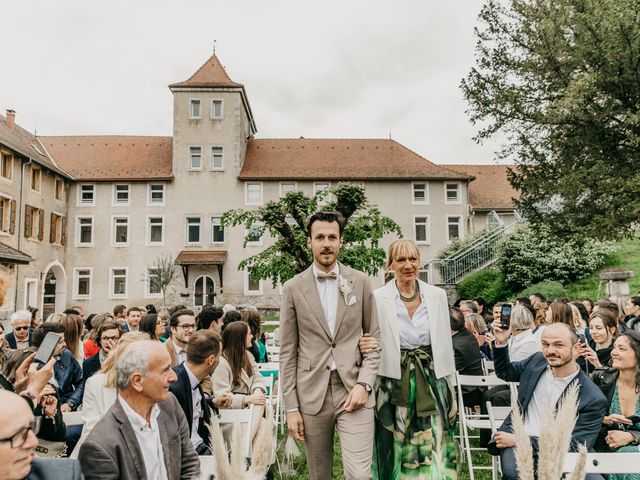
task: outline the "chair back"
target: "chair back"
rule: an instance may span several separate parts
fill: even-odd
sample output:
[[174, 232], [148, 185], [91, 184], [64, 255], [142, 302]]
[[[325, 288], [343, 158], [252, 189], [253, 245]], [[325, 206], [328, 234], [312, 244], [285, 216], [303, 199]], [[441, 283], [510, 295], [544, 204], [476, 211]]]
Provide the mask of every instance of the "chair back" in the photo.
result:
[[[220, 415], [219, 422], [222, 428], [225, 425], [233, 425], [231, 429], [223, 429], [223, 432], [227, 432], [232, 431], [232, 429], [241, 429], [240, 432], [242, 440], [243, 450], [245, 453], [245, 458], [251, 458], [252, 447], [251, 428], [253, 422], [254, 406], [250, 404], [249, 408], [239, 409], [220, 409], [219, 411]], [[228, 440], [229, 446], [231, 443], [231, 436], [229, 436]]]
[[[636, 473], [640, 472], [640, 451], [637, 452], [588, 453], [585, 468], [585, 473], [600, 474], [611, 474]], [[573, 472], [580, 454], [571, 452], [566, 455], [563, 468], [563, 472]]]

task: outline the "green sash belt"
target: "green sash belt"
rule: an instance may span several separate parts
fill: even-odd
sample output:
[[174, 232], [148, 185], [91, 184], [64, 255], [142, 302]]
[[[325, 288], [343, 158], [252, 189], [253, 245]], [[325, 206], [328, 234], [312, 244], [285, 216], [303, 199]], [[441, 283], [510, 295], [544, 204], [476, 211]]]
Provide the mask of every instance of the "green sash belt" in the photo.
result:
[[432, 352], [431, 345], [425, 345], [412, 350], [401, 350], [401, 379], [393, 379], [393, 383], [390, 401], [393, 405], [407, 407], [409, 403], [411, 384], [411, 366], [415, 364], [416, 406], [416, 413], [418, 417], [425, 417], [433, 415], [437, 413], [436, 401], [434, 397], [428, 381], [428, 375], [427, 371], [432, 363]]

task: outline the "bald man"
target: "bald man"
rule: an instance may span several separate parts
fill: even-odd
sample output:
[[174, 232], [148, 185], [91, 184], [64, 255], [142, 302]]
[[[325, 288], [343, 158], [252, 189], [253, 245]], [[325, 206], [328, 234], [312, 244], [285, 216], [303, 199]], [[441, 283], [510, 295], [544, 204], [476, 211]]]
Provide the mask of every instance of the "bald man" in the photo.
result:
[[0, 477], [4, 480], [21, 480], [26, 478], [30, 480], [47, 479], [56, 480], [60, 479], [79, 480], [83, 478], [81, 473], [79, 461], [71, 459], [49, 459], [35, 458], [34, 448], [39, 444], [36, 436], [34, 420], [35, 418], [28, 402], [22, 397], [6, 390], [0, 390], [0, 404], [5, 412], [11, 412], [11, 415], [5, 415], [0, 423]]
[[[541, 427], [545, 402], [549, 396], [555, 406], [568, 386], [574, 382], [580, 384], [578, 411], [578, 416], [572, 435], [570, 451], [577, 451], [578, 444], [584, 444], [588, 450], [592, 451], [608, 406], [606, 398], [598, 387], [581, 371], [576, 362], [580, 352], [580, 347], [576, 333], [571, 327], [562, 323], [556, 323], [546, 327], [541, 336], [542, 352], [539, 352], [520, 362], [510, 362], [507, 345], [510, 331], [494, 328], [495, 341], [494, 356], [496, 375], [503, 380], [510, 382], [520, 382], [518, 390], [518, 401], [524, 413], [524, 430], [531, 438], [535, 456], [537, 457], [538, 439]], [[512, 480], [518, 478], [513, 448], [515, 444], [515, 437], [512, 431], [512, 420], [510, 414], [497, 432], [487, 448], [492, 455], [500, 455], [504, 479]], [[587, 478], [602, 478], [599, 476], [587, 476]]]

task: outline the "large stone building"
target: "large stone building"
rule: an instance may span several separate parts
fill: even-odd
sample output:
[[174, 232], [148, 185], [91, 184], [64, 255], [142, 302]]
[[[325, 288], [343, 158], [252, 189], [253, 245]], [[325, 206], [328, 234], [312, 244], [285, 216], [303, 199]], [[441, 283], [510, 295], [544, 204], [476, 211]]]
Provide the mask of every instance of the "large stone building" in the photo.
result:
[[[310, 194], [348, 180], [364, 184], [368, 199], [399, 224], [405, 236], [417, 240], [424, 260], [435, 255], [453, 238], [462, 238], [477, 229], [470, 193], [476, 174], [436, 165], [391, 139], [258, 139], [256, 125], [244, 86], [231, 80], [214, 53], [188, 80], [168, 86], [174, 97], [173, 137], [111, 136], [73, 136], [35, 137], [16, 125], [13, 111], [0, 119], [0, 145], [4, 156], [13, 158], [13, 175], [0, 177], [2, 229], [0, 240], [0, 260], [9, 278], [9, 300], [2, 308], [7, 311], [35, 304], [46, 313], [75, 303], [92, 312], [110, 310], [114, 304], [140, 305], [160, 302], [161, 295], [149, 280], [154, 262], [163, 255], [175, 257], [181, 271], [171, 288], [169, 299], [197, 306], [212, 302], [277, 307], [280, 287], [272, 288], [270, 282], [255, 282], [237, 268], [239, 262], [270, 244], [270, 238], [256, 238], [243, 248], [244, 236], [253, 234], [239, 227], [223, 230], [220, 226], [221, 213], [233, 208], [256, 208], [294, 189]], [[385, 238], [385, 247], [394, 239]]]

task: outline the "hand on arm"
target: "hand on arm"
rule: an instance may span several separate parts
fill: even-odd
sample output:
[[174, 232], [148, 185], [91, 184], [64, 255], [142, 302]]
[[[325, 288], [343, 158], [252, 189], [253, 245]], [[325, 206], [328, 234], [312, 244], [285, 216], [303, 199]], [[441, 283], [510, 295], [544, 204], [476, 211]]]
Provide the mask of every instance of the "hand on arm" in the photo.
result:
[[358, 346], [361, 354], [364, 355], [371, 352], [378, 350], [379, 346], [377, 339], [373, 337], [368, 333], [364, 333], [359, 342]]

